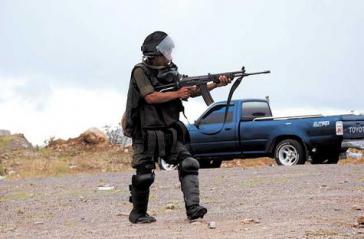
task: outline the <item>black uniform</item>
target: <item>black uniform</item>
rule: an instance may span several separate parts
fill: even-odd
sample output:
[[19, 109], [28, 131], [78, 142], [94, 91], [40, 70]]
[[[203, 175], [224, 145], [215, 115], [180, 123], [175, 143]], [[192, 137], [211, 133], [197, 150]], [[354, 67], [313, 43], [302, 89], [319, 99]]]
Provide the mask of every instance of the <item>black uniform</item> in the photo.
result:
[[199, 205], [199, 187], [198, 176], [199, 162], [191, 156], [184, 144], [186, 129], [182, 122], [179, 121], [179, 115], [183, 108], [182, 102], [178, 99], [159, 104], [148, 104], [143, 98], [154, 91], [154, 87], [174, 82], [178, 80], [178, 75], [177, 68], [173, 63], [168, 67], [160, 69], [145, 63], [139, 63], [133, 69], [129, 87], [125, 119], [124, 120], [124, 129], [132, 138], [134, 154], [133, 156], [132, 167], [136, 169], [136, 175], [133, 175], [130, 187], [131, 195], [130, 200], [133, 204], [133, 209], [130, 214], [129, 220], [134, 223], [146, 223], [155, 221], [155, 219], [147, 214], [147, 207], [149, 195], [149, 187], [154, 181], [154, 173], [155, 165], [158, 157], [162, 157], [167, 163], [178, 165], [180, 183], [184, 197], [187, 215], [189, 219], [195, 219], [201, 217], [207, 212], [206, 208]]

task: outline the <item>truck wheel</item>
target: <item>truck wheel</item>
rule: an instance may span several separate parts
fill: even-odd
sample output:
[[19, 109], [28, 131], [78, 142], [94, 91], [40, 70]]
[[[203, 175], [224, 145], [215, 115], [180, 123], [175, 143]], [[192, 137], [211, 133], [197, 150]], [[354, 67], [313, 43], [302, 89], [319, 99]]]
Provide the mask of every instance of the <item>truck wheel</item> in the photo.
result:
[[221, 166], [222, 162], [222, 160], [201, 160], [199, 161], [200, 165], [200, 168], [219, 168]]
[[311, 164], [337, 164], [339, 160], [340, 154], [338, 153], [333, 153], [335, 154], [328, 155], [320, 154], [312, 155], [312, 159]]
[[317, 154], [313, 155], [311, 157], [311, 164], [320, 164], [324, 163], [325, 159], [326, 160], [323, 155]]
[[159, 158], [158, 160], [159, 168], [162, 170], [170, 171], [175, 170], [177, 169], [177, 165], [172, 164], [168, 164], [163, 158]]
[[335, 155], [332, 155], [328, 157], [327, 164], [337, 164], [339, 160], [340, 156], [339, 154]]
[[290, 139], [289, 139], [281, 141], [276, 147], [275, 150], [275, 159], [278, 165], [289, 166], [291, 166], [299, 164], [304, 164], [306, 160], [306, 157], [302, 144], [296, 140]]

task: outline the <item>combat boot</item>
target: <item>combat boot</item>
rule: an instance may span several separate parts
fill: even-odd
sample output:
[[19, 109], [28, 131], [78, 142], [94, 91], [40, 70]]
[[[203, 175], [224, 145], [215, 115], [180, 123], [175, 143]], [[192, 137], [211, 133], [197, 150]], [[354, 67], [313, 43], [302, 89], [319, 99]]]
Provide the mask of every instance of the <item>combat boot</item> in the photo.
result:
[[147, 214], [147, 210], [150, 190], [149, 189], [151, 185], [154, 181], [154, 172], [147, 172], [141, 173], [137, 171], [137, 175], [132, 175], [132, 183], [129, 188], [131, 195], [129, 201], [133, 204], [133, 208], [129, 216], [129, 221], [133, 223], [151, 223], [156, 221], [155, 218]]
[[185, 204], [187, 217], [190, 220], [194, 220], [199, 218], [203, 218], [207, 211], [206, 207], [200, 206], [200, 198], [199, 185], [198, 174], [199, 164], [197, 160], [191, 157], [188, 157], [182, 161], [179, 167], [179, 177], [181, 184], [181, 189], [183, 193], [184, 197]]
[[156, 219], [148, 214], [147, 211], [149, 195], [149, 189], [143, 191], [135, 188], [131, 185], [130, 184], [130, 188], [131, 194], [130, 201], [133, 205], [133, 208], [129, 216], [129, 221], [133, 223], [151, 223], [156, 221]]
[[193, 205], [186, 208], [187, 218], [190, 220], [194, 220], [199, 218], [203, 218], [206, 213], [207, 213], [207, 209], [205, 207], [198, 205]]

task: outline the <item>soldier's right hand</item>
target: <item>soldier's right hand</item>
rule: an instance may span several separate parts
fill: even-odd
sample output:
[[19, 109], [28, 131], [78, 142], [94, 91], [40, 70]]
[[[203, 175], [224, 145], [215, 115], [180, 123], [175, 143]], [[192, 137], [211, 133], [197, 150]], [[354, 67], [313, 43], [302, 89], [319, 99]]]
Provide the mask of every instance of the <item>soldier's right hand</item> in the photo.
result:
[[191, 93], [191, 89], [190, 91], [189, 87], [183, 87], [176, 91], [177, 93], [178, 98], [184, 99], [188, 99], [186, 98], [190, 97]]

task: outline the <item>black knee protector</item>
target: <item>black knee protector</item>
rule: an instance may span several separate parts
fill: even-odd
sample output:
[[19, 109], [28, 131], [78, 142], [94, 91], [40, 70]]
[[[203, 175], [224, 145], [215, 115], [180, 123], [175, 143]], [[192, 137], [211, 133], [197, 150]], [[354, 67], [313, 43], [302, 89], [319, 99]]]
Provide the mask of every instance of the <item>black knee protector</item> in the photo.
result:
[[200, 164], [199, 163], [196, 159], [191, 157], [187, 157], [180, 163], [179, 168], [181, 174], [185, 175], [192, 174], [197, 175], [198, 173], [198, 169], [200, 168]]
[[136, 189], [145, 190], [149, 189], [149, 188], [154, 181], [154, 179], [155, 177], [153, 172], [150, 173], [142, 174], [133, 175], [132, 178], [132, 186], [136, 188]]

